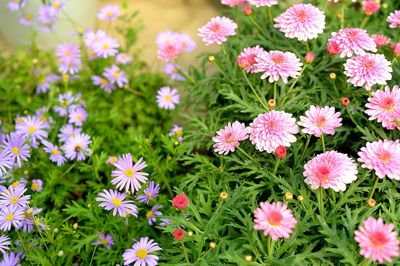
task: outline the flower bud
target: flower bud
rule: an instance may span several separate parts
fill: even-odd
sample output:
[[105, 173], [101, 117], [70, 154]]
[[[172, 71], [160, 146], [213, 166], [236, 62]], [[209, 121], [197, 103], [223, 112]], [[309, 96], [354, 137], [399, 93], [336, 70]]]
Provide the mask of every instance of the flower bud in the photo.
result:
[[245, 259], [246, 262], [251, 262], [252, 260], [252, 256], [250, 255], [246, 255], [244, 259]]
[[298, 195], [297, 197], [298, 201], [303, 202], [304, 201], [304, 197], [302, 195]]
[[367, 16], [370, 16], [378, 11], [380, 7], [380, 4], [377, 2], [373, 0], [367, 0], [362, 2], [362, 8], [364, 12]]
[[172, 201], [173, 208], [174, 207], [182, 210], [186, 208], [189, 202], [189, 200], [185, 194], [183, 193], [176, 195]]
[[69, 74], [63, 74], [62, 79], [64, 83], [69, 83], [67, 82], [71, 79], [70, 78]]
[[340, 100], [340, 102], [342, 106], [348, 106], [350, 103], [350, 101], [348, 97], [342, 97]]
[[286, 154], [286, 147], [284, 146], [278, 146], [275, 150], [275, 154], [278, 159], [282, 159], [285, 158]]
[[336, 15], [336, 17], [340, 19], [342, 17], [342, 13], [341, 12], [337, 12]]
[[400, 58], [400, 42], [398, 43], [397, 43], [391, 46], [392, 51], [394, 55], [396, 58]]
[[329, 78], [332, 80], [335, 80], [336, 78], [336, 74], [333, 72], [329, 74]]
[[208, 61], [210, 62], [214, 62], [215, 61], [215, 57], [213, 55], [209, 55], [211, 56], [208, 56]]
[[63, 250], [60, 250], [57, 254], [57, 256], [61, 257], [61, 256], [65, 255], [64, 254]]
[[274, 109], [276, 106], [276, 101], [274, 99], [270, 99], [269, 101], [268, 99], [268, 106], [270, 109]]
[[33, 58], [32, 60], [32, 64], [37, 64], [38, 63], [38, 59], [37, 58]]
[[173, 233], [174, 238], [179, 241], [184, 239], [185, 232], [180, 228], [176, 228]]
[[333, 41], [329, 41], [327, 45], [327, 49], [329, 54], [331, 55], [335, 55], [339, 53], [340, 49], [338, 44], [337, 43]]
[[220, 196], [220, 200], [224, 201], [228, 199], [228, 194], [225, 192], [221, 192], [219, 198]]
[[252, 10], [251, 6], [245, 6], [243, 9], [244, 14], [248, 16], [252, 14]]
[[314, 60], [315, 57], [313, 52], [307, 52], [305, 56], [305, 61], [307, 64], [311, 64]]
[[75, 231], [78, 227], [78, 223], [74, 223], [73, 225], [73, 229], [75, 229]]
[[193, 235], [193, 231], [188, 231], [187, 233], [188, 237], [191, 237]]
[[54, 233], [58, 233], [59, 231], [59, 229], [58, 228], [54, 228], [53, 231]]
[[382, 6], [383, 9], [387, 9], [388, 8], [388, 4], [387, 3], [383, 3]]
[[293, 199], [293, 194], [292, 193], [288, 191], [288, 192], [285, 193], [285, 198], [288, 202], [289, 201]]
[[211, 250], [212, 249], [216, 248], [216, 243], [214, 242], [210, 242], [209, 247], [210, 245]]
[[373, 199], [371, 198], [367, 200], [367, 203], [370, 208], [371, 208], [375, 207], [376, 203], [377, 202]]

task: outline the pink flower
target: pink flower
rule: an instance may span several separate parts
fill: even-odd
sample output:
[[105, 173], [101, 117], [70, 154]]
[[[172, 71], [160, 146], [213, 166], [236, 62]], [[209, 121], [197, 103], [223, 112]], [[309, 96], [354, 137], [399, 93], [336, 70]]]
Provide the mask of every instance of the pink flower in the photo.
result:
[[274, 202], [270, 203], [266, 202], [260, 202], [260, 208], [257, 208], [254, 212], [254, 229], [259, 230], [264, 230], [264, 235], [270, 235], [273, 240], [276, 240], [280, 238], [289, 238], [293, 230], [297, 223], [297, 221], [294, 217], [290, 209], [287, 208], [286, 204], [279, 202]]
[[279, 80], [280, 77], [284, 83], [288, 82], [287, 78], [290, 77], [297, 78], [300, 74], [302, 64], [295, 54], [291, 52], [284, 52], [275, 50], [268, 52], [262, 52], [258, 54], [255, 58], [256, 63], [254, 67], [256, 73], [263, 72], [261, 79], [269, 78], [269, 82], [272, 83]]
[[342, 119], [340, 117], [340, 112], [335, 112], [335, 108], [326, 106], [322, 108], [318, 106], [311, 105], [309, 110], [306, 111], [305, 116], [300, 116], [300, 122], [298, 122], [299, 125], [304, 127], [302, 130], [303, 133], [311, 134], [317, 137], [319, 137], [323, 134], [335, 135], [335, 128], [340, 127]]
[[368, 98], [368, 102], [366, 105], [367, 110], [364, 112], [369, 115], [369, 120], [376, 120], [382, 124], [386, 128], [391, 130], [395, 128], [400, 128], [394, 120], [396, 119], [400, 122], [400, 90], [396, 84], [391, 91], [389, 86], [385, 86], [385, 90], [378, 90], [372, 93], [372, 97]]
[[166, 86], [161, 88], [160, 88], [157, 93], [156, 99], [158, 104], [160, 108], [165, 109], [175, 109], [175, 105], [179, 103], [180, 101], [180, 97], [178, 91], [175, 89], [170, 89], [170, 87]]
[[184, 51], [184, 47], [183, 47], [181, 42], [177, 40], [174, 40], [170, 43], [164, 44], [159, 46], [157, 52], [157, 57], [165, 62], [167, 62], [171, 61], [175, 59]]
[[209, 21], [205, 25], [198, 29], [198, 36], [200, 36], [207, 46], [213, 43], [217, 43], [219, 45], [226, 41], [228, 36], [236, 35], [236, 31], [237, 25], [234, 21], [226, 17], [214, 17]]
[[239, 5], [244, 4], [248, 1], [246, 0], [221, 0], [221, 4], [226, 5], [230, 7], [238, 6]]
[[258, 46], [245, 48], [240, 54], [237, 59], [237, 62], [240, 68], [245, 69], [247, 73], [254, 73], [255, 69], [255, 64], [257, 63], [255, 59], [255, 57], [262, 52], [264, 52], [264, 49], [258, 45], [256, 45]]
[[394, 231], [394, 224], [385, 224], [381, 218], [377, 219], [370, 217], [364, 221], [363, 225], [359, 227], [359, 229], [355, 231], [355, 239], [358, 243], [361, 249], [359, 253], [366, 258], [381, 263], [387, 262], [392, 263], [392, 257], [396, 257], [399, 256], [399, 244], [398, 235], [396, 231]]
[[97, 14], [97, 18], [100, 20], [105, 20], [112, 21], [116, 19], [120, 14], [120, 10], [118, 6], [117, 5], [113, 5], [109, 4], [100, 9], [100, 10]]
[[400, 42], [397, 43], [391, 46], [392, 51], [395, 56], [396, 57], [400, 57]]
[[249, 137], [253, 145], [255, 145], [257, 150], [262, 151], [266, 151], [269, 153], [273, 153], [278, 146], [284, 146], [289, 147], [291, 143], [296, 141], [296, 137], [293, 135], [298, 133], [298, 126], [296, 125], [296, 121], [291, 114], [281, 111], [274, 111], [274, 110], [267, 113], [261, 114], [256, 117], [250, 125], [249, 132], [250, 136]]
[[278, 4], [278, 0], [248, 0], [248, 3], [257, 7], [267, 6], [270, 7], [274, 5]]
[[383, 47], [389, 44], [391, 40], [391, 39], [382, 34], [374, 34], [370, 36], [373, 38], [373, 39], [375, 43], [378, 48]]
[[380, 140], [373, 142], [367, 142], [365, 147], [360, 148], [362, 149], [358, 153], [359, 157], [358, 161], [362, 163], [361, 167], [374, 170], [377, 176], [382, 179], [386, 176], [391, 179], [400, 180], [400, 145], [399, 140], [394, 141], [388, 140]]
[[386, 21], [389, 22], [389, 27], [392, 28], [400, 28], [400, 10], [395, 10], [394, 12], [390, 13]]
[[310, 4], [299, 4], [293, 6], [289, 8], [283, 13], [274, 19], [275, 23], [275, 27], [285, 34], [285, 37], [293, 39], [295, 38], [301, 41], [305, 41], [317, 38], [318, 34], [322, 33], [325, 27], [325, 15], [321, 10], [314, 6]]
[[334, 151], [329, 151], [318, 155], [309, 161], [304, 165], [304, 170], [303, 174], [306, 178], [305, 179], [305, 183], [309, 185], [314, 190], [320, 187], [327, 189], [327, 188], [331, 188], [337, 192], [346, 190], [346, 184], [350, 184], [352, 182], [357, 179], [357, 166], [352, 158], [345, 154]]
[[308, 64], [310, 64], [314, 61], [315, 57], [314, 53], [312, 52], [307, 52], [304, 59], [306, 60], [304, 61]]
[[328, 41], [328, 46], [334, 47], [333, 46], [337, 47], [340, 53], [340, 58], [346, 57], [350, 57], [354, 54], [358, 55], [362, 55], [366, 53], [365, 51], [377, 52], [375, 41], [368, 35], [367, 30], [356, 28], [346, 28], [332, 33], [332, 37]]
[[391, 63], [381, 54], [364, 54], [348, 59], [344, 65], [345, 70], [344, 73], [349, 79], [347, 81], [357, 87], [365, 86], [366, 90], [370, 90], [374, 84], [386, 85], [386, 81], [392, 79], [391, 71], [392, 73]]
[[176, 59], [182, 52], [187, 51], [192, 51], [196, 46], [195, 42], [190, 35], [169, 31], [164, 31], [157, 35], [156, 41], [158, 48], [157, 54], [158, 58], [166, 62]]
[[120, 46], [119, 42], [114, 38], [107, 36], [104, 37], [99, 39], [92, 45], [92, 49], [96, 56], [104, 58], [108, 58], [108, 57], [116, 55], [118, 52], [117, 48]]
[[380, 5], [377, 1], [373, 0], [364, 0], [366, 1], [362, 1], [362, 8], [364, 12], [367, 16], [370, 16], [378, 11], [380, 7]]
[[213, 146], [215, 152], [226, 155], [230, 152], [234, 152], [236, 148], [240, 144], [239, 142], [244, 140], [248, 138], [248, 134], [244, 123], [236, 121], [231, 124], [230, 122], [224, 128], [217, 131], [217, 135], [211, 139], [216, 143]]

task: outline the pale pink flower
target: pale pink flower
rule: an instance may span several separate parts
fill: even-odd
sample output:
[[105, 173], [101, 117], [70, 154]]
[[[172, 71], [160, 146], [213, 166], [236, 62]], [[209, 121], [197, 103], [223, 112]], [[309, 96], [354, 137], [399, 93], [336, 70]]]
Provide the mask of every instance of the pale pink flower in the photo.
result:
[[230, 152], [234, 152], [237, 146], [239, 146], [240, 142], [248, 138], [248, 135], [245, 124], [237, 121], [231, 124], [230, 122], [224, 128], [217, 131], [217, 135], [211, 139], [216, 143], [213, 145], [215, 152], [226, 155]]
[[247, 3], [247, 0], [221, 0], [221, 4], [226, 5], [230, 7], [232, 7]]
[[298, 133], [298, 126], [296, 125], [296, 121], [291, 114], [281, 111], [276, 111], [274, 110], [257, 116], [250, 125], [249, 130], [249, 137], [253, 145], [255, 145], [257, 150], [262, 151], [266, 151], [269, 153], [273, 153], [278, 146], [284, 146], [289, 147], [291, 143], [296, 141], [296, 137], [293, 135]]
[[322, 108], [318, 106], [311, 105], [309, 110], [305, 111], [305, 116], [300, 116], [300, 122], [297, 123], [303, 127], [302, 132], [313, 135], [319, 138], [323, 134], [335, 135], [335, 128], [340, 127], [341, 125], [342, 118], [340, 118], [340, 112], [335, 112], [335, 108], [333, 107], [326, 106]]
[[217, 43], [219, 45], [226, 41], [228, 36], [236, 35], [236, 31], [237, 25], [234, 21], [229, 18], [225, 17], [221, 17], [217, 16], [219, 17], [214, 17], [202, 27], [198, 29], [198, 36], [200, 36], [207, 46], [213, 43]]
[[370, 16], [378, 11], [380, 7], [380, 4], [375, 0], [366, 0], [362, 1], [362, 8], [364, 12], [367, 16]]
[[100, 20], [105, 20], [112, 21], [116, 19], [120, 14], [120, 10], [119, 6], [115, 5], [108, 4], [108, 5], [103, 6], [97, 14], [97, 18]]
[[360, 227], [355, 232], [355, 239], [358, 243], [361, 249], [360, 254], [366, 258], [381, 263], [387, 262], [391, 263], [393, 257], [396, 257], [400, 255], [399, 250], [399, 244], [398, 235], [396, 231], [394, 231], [394, 224], [385, 224], [381, 218], [377, 219], [372, 217], [368, 217]]
[[288, 8], [284, 13], [283, 13], [274, 19], [275, 23], [275, 27], [285, 34], [285, 37], [292, 39], [295, 38], [301, 41], [305, 41], [317, 38], [318, 34], [322, 33], [325, 27], [325, 15], [321, 10], [314, 6], [310, 4], [298, 4]]
[[254, 73], [255, 69], [255, 64], [257, 63], [255, 59], [256, 56], [262, 52], [264, 52], [264, 49], [258, 45], [256, 45], [258, 46], [245, 48], [240, 54], [237, 59], [237, 62], [240, 68], [245, 69], [247, 73]]
[[278, 0], [248, 0], [248, 3], [257, 7], [267, 6], [270, 7], [274, 5], [278, 4]]
[[386, 21], [389, 22], [389, 27], [392, 28], [400, 28], [400, 10], [395, 10], [394, 12], [390, 13]]
[[171, 40], [173, 41], [158, 46], [157, 54], [157, 58], [167, 62], [171, 61], [177, 58], [184, 51], [184, 47], [182, 46], [182, 42], [179, 40]]
[[358, 153], [359, 157], [358, 161], [362, 163], [361, 167], [374, 170], [377, 176], [382, 179], [386, 176], [391, 179], [400, 180], [400, 145], [399, 140], [394, 141], [388, 140], [380, 140], [373, 142], [367, 142], [365, 147], [360, 148], [362, 149]]
[[303, 174], [306, 178], [305, 179], [305, 183], [309, 185], [313, 190], [317, 189], [320, 187], [327, 189], [327, 188], [331, 188], [337, 192], [346, 190], [346, 184], [350, 184], [352, 182], [357, 179], [357, 166], [352, 158], [345, 154], [334, 151], [329, 151], [318, 155], [309, 161], [304, 165], [304, 170]]
[[357, 87], [365, 86], [366, 90], [370, 90], [373, 85], [377, 84], [382, 85], [386, 85], [386, 81], [393, 79], [391, 74], [392, 70], [391, 63], [386, 59], [384, 55], [380, 54], [364, 54], [347, 59], [346, 63], [344, 65], [344, 74], [350, 79], [346, 80]]
[[256, 73], [264, 72], [260, 79], [263, 79], [269, 77], [269, 82], [272, 83], [279, 80], [280, 77], [284, 83], [288, 83], [288, 77], [296, 78], [300, 75], [301, 67], [303, 65], [293, 52], [284, 52], [275, 50], [268, 52], [262, 52], [258, 54], [255, 58], [256, 63], [254, 67]]
[[375, 43], [378, 48], [383, 47], [389, 44], [390, 44], [391, 39], [386, 36], [382, 34], [374, 34], [370, 36], [373, 38], [373, 39]]
[[172, 89], [168, 86], [164, 86], [159, 89], [157, 93], [156, 99], [159, 107], [163, 109], [175, 109], [176, 105], [179, 104], [180, 100], [180, 96], [177, 90], [178, 89]]
[[362, 55], [366, 53], [366, 51], [377, 52], [376, 45], [374, 39], [369, 36], [366, 30], [357, 28], [346, 28], [332, 33], [332, 37], [328, 41], [328, 47], [333, 46], [337, 47], [337, 48], [341, 58], [346, 57], [350, 57], [354, 55], [352, 54], [358, 55]]
[[260, 208], [257, 208], [254, 212], [254, 229], [259, 230], [263, 230], [266, 236], [271, 235], [272, 240], [276, 240], [280, 238], [289, 238], [297, 222], [290, 209], [287, 208], [287, 205], [281, 202], [260, 202]]
[[366, 105], [367, 110], [364, 112], [369, 115], [369, 120], [376, 120], [382, 124], [386, 128], [391, 130], [395, 128], [400, 128], [400, 126], [396, 123], [395, 119], [400, 120], [400, 90], [396, 84], [391, 91], [389, 86], [385, 86], [385, 90], [378, 90], [372, 93], [372, 97], [368, 98], [368, 102]]

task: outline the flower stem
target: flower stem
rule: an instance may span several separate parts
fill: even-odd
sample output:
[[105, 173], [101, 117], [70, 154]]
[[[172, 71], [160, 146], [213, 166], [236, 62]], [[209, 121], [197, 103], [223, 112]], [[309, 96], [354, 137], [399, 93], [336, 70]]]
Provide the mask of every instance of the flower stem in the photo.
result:
[[327, 151], [326, 150], [324, 136], [324, 134], [321, 134], [321, 139], [323, 152]]
[[285, 95], [285, 100], [287, 95], [288, 96], [291, 91], [294, 87], [297, 82], [300, 78], [307, 67], [309, 65], [305, 64], [302, 69], [299, 76], [298, 76], [286, 92]]
[[238, 145], [237, 149], [240, 151], [248, 158], [252, 161], [256, 163], [257, 164], [259, 163], [244, 150], [240, 147]]
[[245, 71], [246, 70], [242, 70], [243, 75], [246, 81], [253, 92], [258, 100], [264, 108], [268, 110], [268, 107], [267, 106], [258, 94], [253, 86], [250, 82]]
[[273, 98], [276, 104], [277, 89], [277, 83], [275, 80], [274, 85], [274, 93]]
[[365, 27], [369, 21], [369, 18], [371, 17], [367, 16], [363, 19], [363, 20], [361, 24], [360, 28], [365, 28]]
[[301, 158], [303, 158], [310, 142], [311, 136], [312, 135], [308, 135], [305, 146], [304, 147], [303, 154], [302, 152]]
[[88, 265], [92, 265], [93, 260], [95, 252], [96, 252], [98, 245], [96, 241], [96, 244], [92, 253], [91, 260], [90, 259], [90, 264]]
[[322, 215], [323, 217], [324, 211], [323, 195], [323, 188], [321, 187], [317, 190], [319, 190], [318, 193], [319, 197], [318, 195], [319, 210], [321, 216]]
[[273, 23], [273, 19], [272, 15], [271, 8], [267, 7], [268, 16], [271, 23]]
[[277, 163], [276, 161], [275, 167], [273, 173], [275, 175], [277, 171], [281, 160], [277, 158]]
[[307, 52], [310, 51], [310, 47], [309, 46], [308, 41], [305, 41], [305, 45], [306, 45]]
[[379, 179], [379, 178], [377, 175], [374, 183], [373, 186], [373, 187], [370, 194], [369, 199], [372, 199], [378, 183]]
[[340, 21], [341, 29], [345, 28], [344, 27], [344, 15], [346, 2], [345, 0], [342, 4], [341, 11], [341, 16]]
[[274, 245], [275, 243], [271, 236], [269, 236], [268, 247], [268, 255], [272, 261], [273, 255]]
[[188, 257], [186, 248], [183, 242], [181, 240], [181, 245], [184, 253], [185, 259], [188, 265], [189, 263], [190, 265], [190, 262]]
[[256, 22], [252, 16], [248, 16], [250, 20], [254, 25], [260, 32], [260, 33], [264, 33], [264, 31], [260, 25]]

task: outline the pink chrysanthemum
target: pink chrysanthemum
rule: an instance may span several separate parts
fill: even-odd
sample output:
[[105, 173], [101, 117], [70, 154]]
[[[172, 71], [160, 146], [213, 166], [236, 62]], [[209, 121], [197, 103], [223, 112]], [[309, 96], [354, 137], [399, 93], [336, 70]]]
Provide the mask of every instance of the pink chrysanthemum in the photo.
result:
[[380, 7], [380, 4], [375, 0], [366, 0], [362, 1], [362, 8], [364, 12], [367, 16], [370, 16], [378, 11]]
[[305, 164], [304, 169], [303, 175], [306, 177], [305, 182], [307, 184], [314, 190], [320, 187], [327, 189], [327, 188], [331, 188], [337, 192], [346, 190], [346, 184], [350, 184], [352, 182], [357, 179], [357, 166], [352, 158], [345, 154], [334, 151], [329, 151], [318, 155], [309, 161]]
[[279, 80], [280, 77], [284, 83], [288, 83], [288, 77], [297, 78], [300, 74], [302, 64], [295, 54], [291, 52], [284, 52], [275, 50], [268, 52], [262, 52], [258, 54], [255, 58], [256, 63], [254, 67], [256, 73], [264, 72], [260, 79], [263, 79], [269, 77], [269, 82], [272, 83]]
[[278, 0], [248, 0], [248, 3], [257, 7], [267, 6], [270, 7], [274, 5], [278, 4]]
[[288, 8], [286, 11], [274, 19], [275, 23], [275, 27], [285, 34], [285, 37], [292, 39], [295, 38], [301, 41], [305, 41], [317, 38], [318, 34], [322, 33], [325, 27], [325, 15], [321, 10], [314, 6], [310, 4], [299, 4]]
[[395, 10], [394, 12], [390, 13], [386, 21], [389, 22], [389, 27], [392, 28], [400, 28], [400, 10]]
[[294, 217], [290, 209], [287, 208], [286, 204], [279, 202], [274, 202], [270, 203], [266, 202], [261, 202], [260, 207], [254, 211], [254, 229], [259, 230], [263, 230], [265, 236], [270, 235], [273, 240], [276, 240], [280, 238], [289, 238], [293, 230], [297, 223], [297, 221]]
[[378, 48], [383, 47], [389, 44], [390, 44], [391, 39], [386, 36], [382, 34], [374, 34], [370, 36], [373, 38], [373, 39], [375, 43]]
[[240, 54], [237, 59], [237, 64], [238, 62], [239, 67], [245, 69], [247, 73], [254, 73], [255, 69], [255, 64], [257, 63], [255, 59], [257, 55], [265, 51], [264, 50], [264, 49], [258, 45], [256, 45], [258, 46], [245, 48]]
[[382, 124], [386, 128], [391, 130], [395, 128], [400, 128], [400, 127], [395, 120], [400, 121], [400, 90], [396, 84], [391, 91], [389, 86], [385, 86], [385, 90], [378, 90], [372, 93], [372, 97], [368, 98], [368, 102], [366, 105], [367, 110], [364, 112], [369, 115], [369, 120], [376, 120]]
[[293, 135], [298, 133], [298, 126], [296, 125], [296, 121], [291, 114], [281, 111], [271, 111], [257, 116], [250, 125], [249, 132], [249, 137], [253, 145], [255, 145], [257, 150], [262, 151], [266, 151], [269, 153], [273, 153], [278, 146], [284, 146], [289, 147], [291, 143], [296, 141], [296, 137]]
[[392, 70], [391, 63], [381, 54], [365, 54], [357, 56], [348, 59], [344, 65], [345, 70], [344, 73], [349, 79], [347, 81], [357, 87], [365, 86], [366, 90], [370, 90], [373, 85], [377, 84], [382, 85], [386, 85], [386, 81], [393, 79], [391, 74]]
[[175, 107], [180, 101], [180, 96], [177, 90], [175, 89], [171, 89], [170, 87], [166, 86], [161, 88], [160, 88], [157, 93], [156, 99], [159, 107], [163, 109], [175, 109]]
[[236, 31], [237, 25], [234, 21], [226, 17], [214, 17], [209, 21], [205, 25], [198, 29], [198, 36], [200, 36], [207, 46], [213, 43], [217, 43], [219, 45], [226, 41], [228, 36], [236, 35]]
[[367, 142], [365, 147], [360, 148], [362, 149], [358, 153], [359, 157], [358, 161], [362, 163], [361, 167], [374, 170], [377, 176], [382, 179], [386, 176], [391, 179], [400, 180], [400, 145], [399, 140], [395, 141], [387, 140], [380, 140], [373, 142]]
[[311, 134], [319, 138], [323, 134], [335, 135], [335, 128], [340, 127], [342, 119], [340, 117], [340, 112], [335, 112], [335, 108], [326, 106], [322, 108], [320, 106], [316, 106], [312, 105], [305, 113], [306, 116], [300, 116], [300, 122], [297, 123], [303, 127], [302, 132], [304, 133]]
[[368, 51], [375, 52], [377, 51], [376, 46], [374, 39], [369, 36], [366, 30], [357, 28], [346, 28], [332, 33], [332, 37], [328, 41], [328, 47], [337, 47], [337, 51], [336, 53], [340, 52], [340, 56], [341, 58], [354, 56], [352, 54], [359, 55], [364, 55]]
[[393, 257], [396, 257], [400, 255], [399, 250], [399, 244], [398, 235], [396, 231], [394, 231], [394, 224], [385, 224], [381, 218], [377, 219], [370, 217], [364, 221], [363, 225], [359, 227], [359, 229], [355, 231], [355, 239], [358, 243], [361, 249], [360, 254], [366, 258], [381, 263], [387, 262], [391, 263]]
[[391, 49], [395, 57], [399, 58], [400, 56], [400, 42], [396, 43], [391, 46]]
[[230, 7], [232, 7], [247, 3], [247, 0], [221, 0], [221, 4], [226, 5]]
[[211, 139], [216, 143], [213, 145], [215, 152], [226, 155], [230, 152], [234, 152], [239, 145], [241, 141], [247, 139], [248, 135], [245, 124], [237, 121], [231, 124], [230, 122], [224, 128], [217, 131], [217, 135]]

